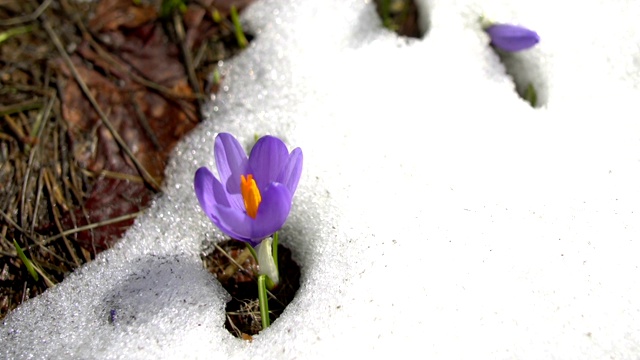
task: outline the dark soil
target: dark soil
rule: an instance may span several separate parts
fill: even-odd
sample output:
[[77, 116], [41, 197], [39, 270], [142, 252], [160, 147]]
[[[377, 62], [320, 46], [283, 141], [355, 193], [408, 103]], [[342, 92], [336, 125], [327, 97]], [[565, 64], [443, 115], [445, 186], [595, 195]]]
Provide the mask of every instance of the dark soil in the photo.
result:
[[[225, 322], [225, 327], [238, 338], [248, 339], [262, 330], [256, 280], [259, 269], [255, 259], [251, 256], [246, 243], [235, 240], [229, 240], [218, 245], [213, 252], [203, 256], [203, 262], [205, 266], [220, 282], [233, 298], [226, 305], [227, 318]], [[278, 318], [284, 309], [293, 299], [295, 294], [299, 287], [300, 268], [291, 257], [291, 251], [280, 244], [278, 250], [278, 263], [280, 275], [280, 284], [270, 292], [274, 296], [269, 296], [269, 303], [270, 319], [272, 323]], [[240, 269], [230, 261], [230, 257], [243, 267]]]

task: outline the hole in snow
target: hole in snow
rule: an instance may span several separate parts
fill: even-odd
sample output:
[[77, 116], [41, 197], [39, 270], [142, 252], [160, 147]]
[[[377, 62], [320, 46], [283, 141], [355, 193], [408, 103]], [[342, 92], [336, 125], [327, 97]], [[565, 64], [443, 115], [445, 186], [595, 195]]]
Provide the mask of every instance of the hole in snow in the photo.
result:
[[416, 38], [422, 38], [428, 31], [428, 22], [423, 21], [420, 25], [420, 15], [418, 8], [413, 0], [375, 0], [375, 4], [377, 12], [384, 26], [402, 36]]
[[[227, 303], [225, 326], [230, 333], [239, 338], [248, 339], [262, 330], [257, 286], [258, 265], [248, 249], [246, 243], [235, 240], [228, 240], [219, 244], [202, 257], [205, 268], [215, 276], [229, 293], [233, 299]], [[280, 275], [280, 283], [275, 289], [271, 290], [273, 297], [269, 296], [269, 307], [271, 323], [278, 318], [284, 309], [292, 300], [300, 285], [300, 267], [291, 257], [291, 251], [279, 243], [278, 248], [278, 263]], [[237, 268], [236, 264], [242, 265], [242, 269]]]

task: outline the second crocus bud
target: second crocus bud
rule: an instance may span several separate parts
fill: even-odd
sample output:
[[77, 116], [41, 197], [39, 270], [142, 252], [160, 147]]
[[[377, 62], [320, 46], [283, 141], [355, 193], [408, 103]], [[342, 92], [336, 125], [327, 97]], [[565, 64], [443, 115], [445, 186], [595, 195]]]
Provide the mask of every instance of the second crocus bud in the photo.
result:
[[509, 52], [515, 52], [525, 50], [530, 48], [537, 44], [540, 40], [539, 35], [534, 31], [520, 26], [505, 24], [493, 24], [484, 29], [491, 39], [491, 44], [501, 50]]

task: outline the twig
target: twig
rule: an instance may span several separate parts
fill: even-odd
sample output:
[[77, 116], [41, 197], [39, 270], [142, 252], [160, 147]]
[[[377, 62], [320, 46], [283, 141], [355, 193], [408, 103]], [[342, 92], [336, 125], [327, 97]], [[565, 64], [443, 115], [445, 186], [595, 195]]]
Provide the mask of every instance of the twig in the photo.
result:
[[192, 65], [194, 69], [199, 67], [202, 60], [206, 52], [208, 47], [208, 43], [207, 42], [203, 42], [201, 46], [199, 47], [193, 60], [193, 65]]
[[103, 226], [128, 220], [135, 218], [143, 213], [143, 211], [137, 211], [139, 212], [132, 213], [118, 217], [106, 220], [98, 223], [94, 223], [72, 229], [67, 230], [55, 235], [48, 238], [43, 241], [42, 244], [45, 245], [64, 236], [70, 235], [76, 233], [97, 228]]
[[[70, 153], [65, 145], [63, 131], [60, 131], [60, 125], [56, 128], [58, 135], [54, 138], [59, 139], [59, 145], [55, 148], [60, 150], [54, 154], [61, 156], [62, 170], [61, 176], [65, 187], [65, 194], [70, 201], [68, 202], [73, 205], [72, 195], [74, 196], [87, 223], [91, 223], [84, 203], [85, 196], [82, 190], [84, 184], [88, 183], [85, 173], [78, 174], [76, 170], [78, 166], [76, 161], [74, 155]], [[74, 211], [69, 212], [74, 227], [77, 227], [77, 220]], [[94, 254], [97, 252], [94, 244], [94, 236], [93, 231], [90, 231]], [[57, 114], [59, 120], [58, 124], [67, 123], [65, 119], [59, 114]], [[139, 176], [134, 176], [141, 184], [144, 180]], [[85, 249], [81, 247], [81, 250], [86, 259]], [[83, 175], [82, 180], [79, 176]], [[89, 258], [86, 262], [90, 262]]]
[[50, 114], [56, 99], [56, 92], [54, 88], [49, 95], [49, 100], [46, 105], [44, 112], [39, 113], [33, 126], [30, 131], [29, 136], [33, 138], [39, 139], [42, 133], [42, 129], [43, 129], [46, 123], [49, 118]]
[[25, 281], [23, 287], [21, 303], [24, 303], [28, 297], [29, 289], [27, 287], [27, 281]]
[[40, 18], [43, 26], [54, 43], [54, 44], [72, 73], [75, 79], [85, 95], [101, 118], [102, 122], [112, 135], [120, 147], [132, 161], [146, 182], [151, 186], [154, 191], [159, 192], [160, 190], [160, 186], [157, 182], [142, 165], [137, 159], [114, 127], [108, 119], [91, 93], [86, 84], [78, 72], [64, 48], [60, 40], [52, 28], [48, 20], [44, 16]]
[[174, 12], [173, 17], [173, 22], [183, 55], [187, 72], [188, 78], [193, 90], [197, 95], [198, 100], [198, 104], [201, 105], [202, 99], [201, 88], [196, 76], [195, 69], [193, 63], [193, 59], [192, 55], [185, 38], [185, 33], [181, 17], [178, 12]]
[[159, 142], [156, 135], [150, 125], [147, 118], [137, 102], [133, 101], [133, 106], [142, 127], [145, 133], [149, 138], [154, 146], [155, 151], [159, 151], [163, 149]]
[[28, 238], [35, 242], [35, 239], [29, 234], [18, 224], [11, 219], [4, 211], [0, 210], [0, 215], [5, 218], [5, 219], [9, 225], [13, 226], [15, 228]]
[[222, 276], [226, 279], [230, 278], [231, 277], [235, 274], [238, 269], [238, 268], [237, 264], [241, 264], [245, 262], [251, 255], [250, 251], [246, 248], [238, 255], [238, 260], [233, 260], [232, 264], [228, 265], [225, 269]]
[[52, 2], [52, 0], [45, 0], [34, 12], [28, 15], [21, 16], [8, 19], [4, 20], [0, 20], [0, 26], [11, 26], [27, 22], [36, 20], [48, 7]]
[[99, 172], [95, 172], [87, 169], [79, 169], [83, 174], [90, 177], [98, 177], [102, 176], [110, 178], [129, 181], [136, 182], [142, 182], [144, 181], [140, 176], [123, 173], [106, 170], [100, 170]]
[[[229, 315], [231, 313], [227, 312], [226, 316], [228, 321], [230, 325], [236, 333], [237, 337], [241, 337], [243, 333], [242, 332], [234, 323]], [[234, 315], [233, 313], [232, 315]]]
[[[23, 183], [21, 198], [21, 207], [20, 209], [21, 213], [20, 222], [22, 226], [24, 226], [25, 212], [25, 204], [26, 192], [32, 166], [35, 155], [38, 148], [38, 142], [35, 142], [34, 146], [30, 148], [29, 153], [29, 157]], [[40, 114], [43, 118], [48, 117], [54, 102], [52, 97], [50, 101], [48, 102], [44, 112]], [[36, 138], [40, 138], [40, 137], [45, 126], [42, 122], [37, 130]], [[41, 121], [36, 121], [37, 124]], [[37, 212], [37, 208], [35, 211]]]
[[[252, 272], [247, 270], [240, 264], [221, 247], [217, 244], [214, 244], [214, 247], [218, 250], [234, 265], [240, 270], [245, 273], [249, 275], [254, 280], [258, 280], [253, 276]], [[247, 250], [246, 247], [245, 250]]]
[[36, 199], [34, 207], [34, 214], [32, 218], [32, 220], [30, 232], [33, 233], [35, 228], [35, 225], [37, 217], [37, 211], [40, 201], [42, 192], [43, 184], [43, 169], [40, 169], [37, 182], [38, 189], [36, 193]]
[[[60, 217], [58, 209], [55, 205], [55, 202], [59, 202], [60, 200], [54, 201], [55, 193], [53, 181], [53, 176], [45, 168], [45, 177], [44, 175], [45, 184], [51, 197], [50, 202], [54, 220], [56, 226], [60, 232], [63, 232], [63, 228], [59, 218]], [[80, 267], [81, 265], [76, 253], [66, 236], [62, 236], [65, 245], [70, 255], [76, 266], [76, 267]]]
[[41, 107], [42, 103], [40, 99], [34, 99], [32, 100], [27, 100], [23, 102], [15, 104], [3, 106], [0, 106], [0, 115], [7, 115], [19, 112], [35, 109]]
[[[247, 270], [241, 265], [223, 249], [217, 244], [214, 244], [215, 248], [217, 249], [226, 257], [236, 266], [242, 271], [251, 277], [251, 279], [257, 283], [258, 279], [256, 278], [252, 272]], [[277, 301], [283, 306], [285, 306], [277, 297], [268, 290], [266, 290], [267, 294], [273, 299]], [[250, 244], [249, 246], [248, 244], [246, 249], [249, 249]]]
[[[88, 39], [90, 45], [109, 65], [114, 67], [119, 71], [127, 74], [136, 82], [150, 89], [157, 91], [167, 97], [179, 100], [192, 100], [200, 96], [201, 99], [204, 99], [204, 95], [196, 93], [197, 94], [187, 94], [179, 93], [171, 89], [142, 77], [116, 60], [113, 55], [103, 49], [103, 48], [99, 43], [95, 41], [91, 33], [82, 22], [77, 17], [72, 15], [77, 27], [80, 29], [84, 39]], [[62, 2], [64, 7], [64, 2]]]
[[43, 169], [45, 184], [51, 196], [50, 202], [52, 206], [59, 205], [63, 207], [65, 211], [68, 209], [64, 198], [58, 185], [55, 181], [55, 177], [51, 172], [49, 168], [41, 168]]
[[20, 141], [25, 143], [27, 142], [27, 138], [21, 126], [19, 126], [17, 122], [8, 114], [4, 114], [4, 119], [8, 126], [11, 130], [18, 138]]
[[51, 288], [55, 286], [55, 282], [54, 284], [49, 278], [45, 272], [38, 267], [35, 267], [36, 272], [41, 275], [43, 279], [48, 288]]

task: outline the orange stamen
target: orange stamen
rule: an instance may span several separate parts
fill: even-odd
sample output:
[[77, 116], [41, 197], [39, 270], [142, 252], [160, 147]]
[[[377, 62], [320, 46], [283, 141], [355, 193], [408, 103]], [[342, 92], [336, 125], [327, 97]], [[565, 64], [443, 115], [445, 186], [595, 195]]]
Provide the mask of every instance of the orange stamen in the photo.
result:
[[246, 179], [244, 175], [241, 175], [241, 192], [244, 202], [247, 214], [252, 218], [255, 219], [257, 214], [258, 208], [260, 204], [261, 200], [261, 195], [252, 174], [248, 174]]

